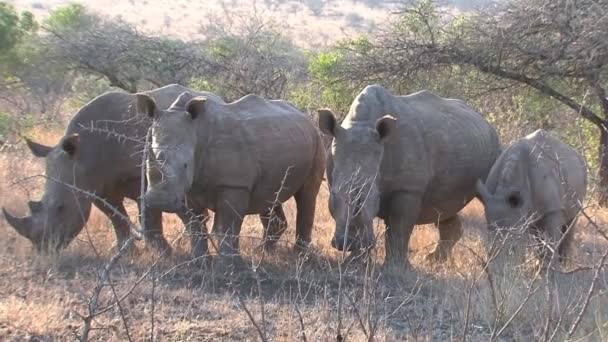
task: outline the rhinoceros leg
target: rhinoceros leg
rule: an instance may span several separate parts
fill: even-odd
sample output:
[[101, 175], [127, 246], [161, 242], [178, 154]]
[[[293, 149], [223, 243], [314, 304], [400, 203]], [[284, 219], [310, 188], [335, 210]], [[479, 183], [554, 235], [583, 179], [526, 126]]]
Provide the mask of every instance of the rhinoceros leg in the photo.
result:
[[463, 234], [460, 216], [456, 215], [454, 216], [436, 223], [436, 226], [439, 231], [439, 240], [434, 251], [427, 256], [427, 260], [435, 262], [445, 262], [447, 259], [453, 247]]
[[404, 192], [400, 192], [392, 195], [387, 201], [386, 206], [385, 222], [387, 231], [385, 236], [386, 254], [386, 258], [385, 262], [390, 266], [409, 268], [408, 251], [409, 240], [419, 214], [421, 202], [420, 196]]
[[193, 258], [198, 259], [203, 257], [208, 254], [208, 233], [206, 224], [209, 218], [208, 211], [205, 209], [198, 210], [192, 209], [177, 212], [177, 214], [184, 224], [190, 236], [191, 252]]
[[566, 263], [568, 255], [572, 253], [573, 244], [574, 230], [576, 225], [577, 219], [576, 217], [566, 223], [562, 228], [562, 235], [565, 234], [567, 235], [563, 238], [558, 250], [559, 255], [560, 259], [560, 263]]
[[94, 199], [93, 204], [109, 218], [115, 231], [118, 245], [120, 246], [130, 237], [130, 222], [127, 221], [129, 217], [123, 204], [124, 197], [120, 196], [103, 196], [103, 201], [100, 199]]
[[263, 238], [264, 238], [263, 242], [265, 250], [269, 250], [273, 248], [284, 232], [287, 228], [287, 223], [285, 215], [281, 204], [279, 203], [266, 211], [260, 214], [260, 219], [263, 226], [264, 231]]
[[[172, 248], [163, 235], [162, 216], [162, 211], [146, 207], [143, 212], [144, 222], [142, 229], [146, 245], [150, 245], [169, 256], [172, 252]], [[141, 216], [142, 212], [141, 205], [138, 200], [138, 208]]]
[[[295, 247], [300, 248], [307, 247], [311, 242], [314, 219], [315, 218], [316, 202], [317, 196], [322, 183], [325, 170], [325, 161], [323, 157], [322, 160], [318, 160], [314, 163], [313, 170], [301, 188], [295, 193], [294, 198], [296, 202], [297, 211], [296, 222], [296, 242]], [[322, 145], [320, 145], [318, 155], [324, 156], [324, 153]]]
[[[555, 260], [561, 259], [560, 251], [562, 250], [563, 243], [558, 246], [557, 243], [561, 240], [563, 228], [567, 224], [561, 211], [555, 211], [544, 216], [537, 224], [539, 228], [539, 233], [544, 235], [544, 242], [541, 247], [541, 257], [545, 266], [552, 266]], [[559, 254], [555, 257], [553, 257], [552, 253], [548, 252], [545, 244], [549, 244]]]
[[223, 188], [218, 191], [213, 228], [213, 231], [217, 236], [219, 240], [220, 255], [235, 256], [239, 255], [239, 236], [243, 220], [249, 205], [250, 192], [246, 189], [230, 188]]

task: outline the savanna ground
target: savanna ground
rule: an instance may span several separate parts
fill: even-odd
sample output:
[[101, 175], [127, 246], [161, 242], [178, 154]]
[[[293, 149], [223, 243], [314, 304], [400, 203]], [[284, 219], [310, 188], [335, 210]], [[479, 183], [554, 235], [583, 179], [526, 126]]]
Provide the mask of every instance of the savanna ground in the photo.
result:
[[[604, 271], [608, 241], [602, 233], [608, 221], [608, 212], [595, 206], [591, 195], [586, 212], [591, 218], [582, 217], [577, 224], [572, 262], [566, 273], [534, 274], [533, 261], [522, 267], [512, 260], [496, 260], [484, 271], [482, 261], [486, 260], [483, 208], [476, 200], [463, 210], [464, 234], [447, 263], [435, 266], [424, 259], [438, 239], [433, 225], [417, 227], [410, 243], [410, 259], [415, 268], [406, 272], [383, 268], [383, 225], [378, 223], [376, 231], [379, 243], [371, 262], [347, 260], [330, 246], [334, 226], [327, 209], [327, 187], [319, 194], [312, 246], [305, 256], [293, 252], [295, 207], [291, 201], [285, 206], [290, 226], [276, 252], [267, 255], [257, 249], [263, 230], [256, 217], [247, 217], [242, 233], [242, 253], [248, 265], [235, 269], [218, 257], [204, 271], [190, 264], [188, 240], [182, 233], [182, 223], [173, 215], [164, 215], [165, 234], [176, 246], [170, 258], [145, 249], [140, 241], [135, 252], [119, 259], [103, 282], [98, 279], [116, 251], [114, 233], [109, 221], [94, 209], [85, 230], [58, 256], [38, 256], [27, 241], [0, 219], [0, 340], [74, 340], [82, 336], [87, 318], [92, 318], [89, 338], [96, 340], [277, 340], [281, 341], [406, 340], [456, 340], [487, 341], [578, 340], [606, 341], [608, 274]], [[275, 24], [300, 46], [323, 46], [353, 32], [365, 35], [386, 19], [390, 6], [371, 9], [357, 1], [330, 1], [317, 13], [309, 6], [320, 2], [312, 1], [265, 1], [256, 3], [258, 16], [277, 19]], [[79, 2], [107, 16], [120, 16], [144, 31], [195, 40], [205, 33], [199, 29], [217, 16], [238, 17], [252, 15], [251, 1], [131, 1], [118, 3], [104, 0]], [[0, 204], [16, 214], [27, 214], [26, 200], [41, 198], [43, 178], [43, 162], [31, 156], [21, 138], [14, 134], [0, 149]], [[67, 119], [77, 108], [63, 108], [61, 123], [20, 132], [43, 143], [54, 144], [59, 140]], [[505, 144], [539, 127], [540, 120], [534, 118], [527, 127], [512, 124], [507, 117], [496, 124]], [[33, 2], [18, 0], [10, 1], [20, 9], [33, 11], [40, 18], [67, 1], [61, 0]], [[553, 115], [552, 124], [570, 127], [575, 118], [565, 115]], [[135, 203], [128, 204], [132, 222], [136, 222]], [[493, 110], [480, 106], [481, 113], [489, 114]], [[530, 108], [522, 107], [517, 110], [526, 113]], [[91, 299], [100, 294], [97, 304]]]
[[[101, 291], [97, 308], [90, 304], [102, 270], [116, 251], [114, 233], [109, 221], [95, 209], [85, 229], [65, 251], [55, 256], [37, 256], [29, 242], [2, 221], [0, 259], [0, 335], [6, 340], [74, 340], [83, 332], [83, 319], [92, 311], [104, 311], [92, 320], [90, 337], [96, 340], [276, 340], [280, 341], [411, 340], [484, 340], [525, 341], [550, 339], [561, 340], [606, 340], [606, 284], [608, 273], [593, 266], [600, 262], [608, 243], [585, 218], [577, 225], [574, 264], [584, 267], [568, 274], [555, 274], [557, 286], [511, 262], [491, 268], [492, 287], [480, 261], [485, 259], [483, 206], [474, 199], [463, 211], [465, 233], [445, 265], [430, 264], [425, 258], [438, 238], [433, 226], [417, 226], [410, 244], [410, 257], [415, 269], [406, 272], [382, 268], [383, 248], [382, 225], [378, 224], [379, 247], [369, 263], [358, 260], [346, 260], [330, 246], [333, 229], [332, 219], [327, 209], [328, 192], [325, 184], [319, 194], [312, 246], [304, 256], [293, 251], [295, 207], [291, 200], [286, 205], [289, 227], [275, 253], [264, 253], [257, 249], [262, 233], [257, 217], [248, 217], [243, 226], [241, 251], [248, 266], [233, 268], [226, 261], [216, 257], [209, 268], [200, 269], [189, 263], [189, 245], [182, 232], [182, 223], [172, 215], [164, 215], [165, 233], [176, 248], [169, 258], [147, 249], [139, 241], [135, 252], [120, 259], [110, 273], [109, 281]], [[40, 197], [42, 178], [28, 178], [43, 172], [41, 161], [32, 157], [23, 144], [1, 154], [2, 204], [17, 213], [26, 214], [25, 201]], [[41, 142], [54, 143], [59, 136], [48, 130], [37, 130], [31, 134]], [[603, 227], [608, 220], [607, 213], [589, 208], [595, 224]], [[136, 222], [136, 206], [131, 202], [129, 209], [132, 220]], [[120, 305], [112, 305], [121, 297]]]

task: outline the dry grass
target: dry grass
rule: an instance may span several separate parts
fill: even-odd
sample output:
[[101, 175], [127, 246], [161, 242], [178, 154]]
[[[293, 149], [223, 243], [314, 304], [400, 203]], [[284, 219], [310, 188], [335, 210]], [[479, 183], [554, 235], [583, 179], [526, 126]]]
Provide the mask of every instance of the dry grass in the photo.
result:
[[[285, 207], [290, 227], [276, 252], [264, 255], [256, 247], [262, 234], [257, 217], [248, 217], [244, 224], [242, 250], [245, 261], [256, 267], [239, 266], [236, 270], [217, 258], [209, 269], [201, 270], [187, 264], [189, 253], [187, 239], [182, 238], [181, 222], [172, 215], [164, 215], [166, 234], [176, 245], [175, 254], [156, 263], [158, 255], [139, 246], [134, 254], [120, 260], [111, 273], [111, 281], [119, 295], [128, 291], [139, 278], [148, 273], [121, 305], [132, 340], [149, 340], [154, 316], [154, 338], [164, 340], [256, 340], [260, 335], [244, 310], [243, 303], [261, 327], [261, 303], [264, 307], [266, 334], [269, 340], [288, 341], [300, 340], [319, 341], [336, 340], [338, 335], [349, 340], [368, 340], [372, 326], [377, 325], [374, 335], [377, 340], [461, 340], [465, 325], [468, 340], [489, 340], [493, 331], [510, 321], [500, 339], [521, 341], [542, 340], [543, 323], [551, 316], [557, 340], [567, 340], [566, 328], [572, 324], [581, 308], [593, 277], [593, 271], [581, 271], [571, 275], [560, 275], [554, 305], [549, 305], [542, 277], [535, 281], [509, 263], [504, 278], [495, 278], [494, 295], [483, 276], [476, 282], [481, 266], [476, 255], [485, 255], [483, 244], [483, 208], [474, 200], [463, 212], [465, 234], [446, 264], [432, 266], [424, 258], [438, 238], [433, 226], [417, 226], [410, 244], [410, 258], [416, 270], [402, 273], [384, 269], [374, 263], [369, 267], [357, 260], [342, 262], [342, 256], [329, 245], [333, 232], [332, 219], [327, 210], [327, 188], [320, 193], [310, 255], [303, 257], [292, 251], [290, 243], [294, 238], [295, 204], [290, 200]], [[91, 240], [83, 233], [60, 255], [52, 257], [36, 256], [27, 241], [19, 236], [2, 221], [0, 229], [2, 236], [0, 259], [0, 336], [9, 340], [20, 340], [33, 337], [43, 340], [75, 338], [82, 328], [82, 319], [99, 271], [110, 258], [115, 240], [109, 221], [95, 210], [86, 228]], [[19, 213], [25, 213], [25, 200], [40, 196], [40, 179], [14, 183], [21, 177], [40, 173], [42, 164], [22, 149], [1, 155], [2, 179], [0, 190], [3, 195], [1, 203]], [[573, 339], [606, 340], [605, 275], [602, 270], [597, 287]], [[603, 254], [607, 245], [588, 222], [581, 220], [578, 228], [576, 261], [582, 264], [590, 264]], [[92, 338], [105, 340], [126, 340], [127, 331], [117, 307], [93, 320]], [[608, 221], [608, 213], [596, 209], [591, 211], [594, 220], [602, 225]], [[51, 143], [58, 138], [50, 133], [32, 132], [38, 139]], [[113, 303], [114, 298], [109, 288], [101, 293], [102, 306]], [[376, 259], [383, 258], [383, 243], [381, 238]], [[524, 300], [525, 305], [513, 319], [509, 319]], [[135, 204], [130, 204], [129, 213], [135, 219]], [[94, 243], [101, 256], [95, 254], [89, 243]], [[378, 223], [377, 234], [382, 235], [383, 225]], [[496, 299], [504, 301], [498, 310], [495, 305]], [[537, 287], [530, 296], [529, 289]]]
[[[238, 25], [239, 18], [249, 17], [253, 14], [276, 23], [278, 29], [294, 39], [296, 43], [305, 47], [313, 47], [324, 46], [346, 36], [369, 32], [375, 28], [377, 24], [383, 22], [393, 7], [368, 8], [363, 2], [349, 1], [332, 1], [325, 5], [319, 15], [312, 12], [305, 2], [293, 0], [281, 1], [252, 1], [242, 0], [206, 1], [202, 0], [174, 1], [136, 0], [118, 2], [109, 0], [81, 0], [77, 2], [96, 12], [113, 17], [119, 17], [150, 33], [177, 37], [188, 40], [205, 37], [205, 32], [200, 28], [219, 15], [223, 16], [227, 9], [230, 12], [228, 16]], [[49, 0], [36, 2], [19, 0], [10, 1], [19, 9], [31, 11], [39, 18], [47, 17], [50, 11], [73, 2], [69, 0]]]

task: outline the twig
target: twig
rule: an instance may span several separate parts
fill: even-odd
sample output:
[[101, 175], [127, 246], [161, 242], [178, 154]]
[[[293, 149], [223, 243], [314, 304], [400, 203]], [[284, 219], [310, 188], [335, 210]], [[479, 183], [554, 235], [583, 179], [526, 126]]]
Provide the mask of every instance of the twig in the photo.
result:
[[241, 296], [237, 294], [238, 299], [240, 303], [250, 320], [256, 329], [260, 338], [261, 338], [262, 342], [266, 342], [268, 341], [264, 333], [255, 320], [251, 313], [248, 309]]

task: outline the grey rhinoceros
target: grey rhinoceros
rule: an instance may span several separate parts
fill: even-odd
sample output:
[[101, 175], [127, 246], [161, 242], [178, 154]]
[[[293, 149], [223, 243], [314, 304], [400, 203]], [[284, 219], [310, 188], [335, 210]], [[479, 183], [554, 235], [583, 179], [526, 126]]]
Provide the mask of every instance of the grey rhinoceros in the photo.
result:
[[339, 250], [366, 250], [374, 245], [373, 219], [380, 216], [386, 224], [386, 261], [390, 264], [409, 266], [407, 255], [409, 239], [415, 225], [433, 223], [438, 226], [440, 241], [430, 258], [445, 261], [451, 248], [462, 234], [460, 220], [457, 214], [475, 195], [475, 185], [478, 178], [484, 179], [499, 154], [499, 140], [493, 127], [476, 111], [460, 100], [442, 98], [427, 91], [422, 91], [406, 96], [395, 96], [380, 85], [369, 85], [357, 96], [340, 126], [333, 113], [327, 109], [319, 109], [319, 125], [322, 131], [334, 138], [327, 164], [327, 175], [330, 188], [329, 209], [337, 225], [331, 244]]
[[491, 231], [497, 228], [508, 228], [526, 224], [538, 238], [545, 234], [548, 242], [555, 243], [562, 241], [557, 250], [560, 260], [563, 260], [572, 240], [572, 228], [581, 209], [587, 186], [587, 173], [584, 160], [576, 150], [543, 130], [538, 130], [510, 145], [500, 156], [490, 171], [485, 185], [480, 179], [477, 184], [477, 191], [484, 205], [487, 222]]
[[275, 219], [264, 222], [264, 247], [272, 247], [287, 227], [281, 203], [293, 196], [297, 206], [296, 247], [310, 243], [315, 210], [316, 197], [321, 186], [325, 165], [325, 150], [319, 133], [312, 120], [288, 102], [277, 100], [267, 100], [255, 95], [248, 95], [232, 103], [226, 104], [209, 97], [197, 97], [185, 92], [168, 110], [162, 110], [151, 97], [145, 94], [138, 95], [138, 109], [154, 119], [152, 152], [149, 157], [147, 202], [154, 207], [169, 212], [178, 210], [185, 204], [209, 208], [215, 212], [213, 230], [220, 238], [220, 253], [235, 255], [239, 252], [239, 235], [244, 215], [273, 212]]
[[[46, 146], [27, 140], [27, 144], [36, 157], [46, 157], [46, 180], [44, 194], [41, 201], [27, 202], [32, 216], [17, 218], [4, 210], [5, 218], [18, 233], [27, 238], [40, 250], [59, 249], [67, 245], [82, 229], [88, 219], [92, 203], [112, 221], [119, 245], [123, 243], [130, 235], [129, 223], [119, 216], [127, 215], [123, 202], [124, 198], [136, 199], [140, 198], [141, 182], [141, 170], [143, 142], [151, 122], [137, 115], [135, 109], [136, 95], [113, 91], [100, 95], [82, 107], [71, 120], [61, 141], [54, 147]], [[162, 233], [162, 211], [146, 208], [144, 237], [162, 250], [170, 248]], [[174, 84], [146, 92], [162, 108], [167, 108], [180, 94], [190, 89]], [[190, 215], [180, 211], [180, 216], [185, 223], [190, 222]], [[209, 93], [199, 93], [221, 102], [221, 98]], [[204, 209], [194, 210], [195, 215], [205, 214]], [[75, 188], [95, 194], [93, 198]], [[189, 227], [195, 229], [195, 219]]]

